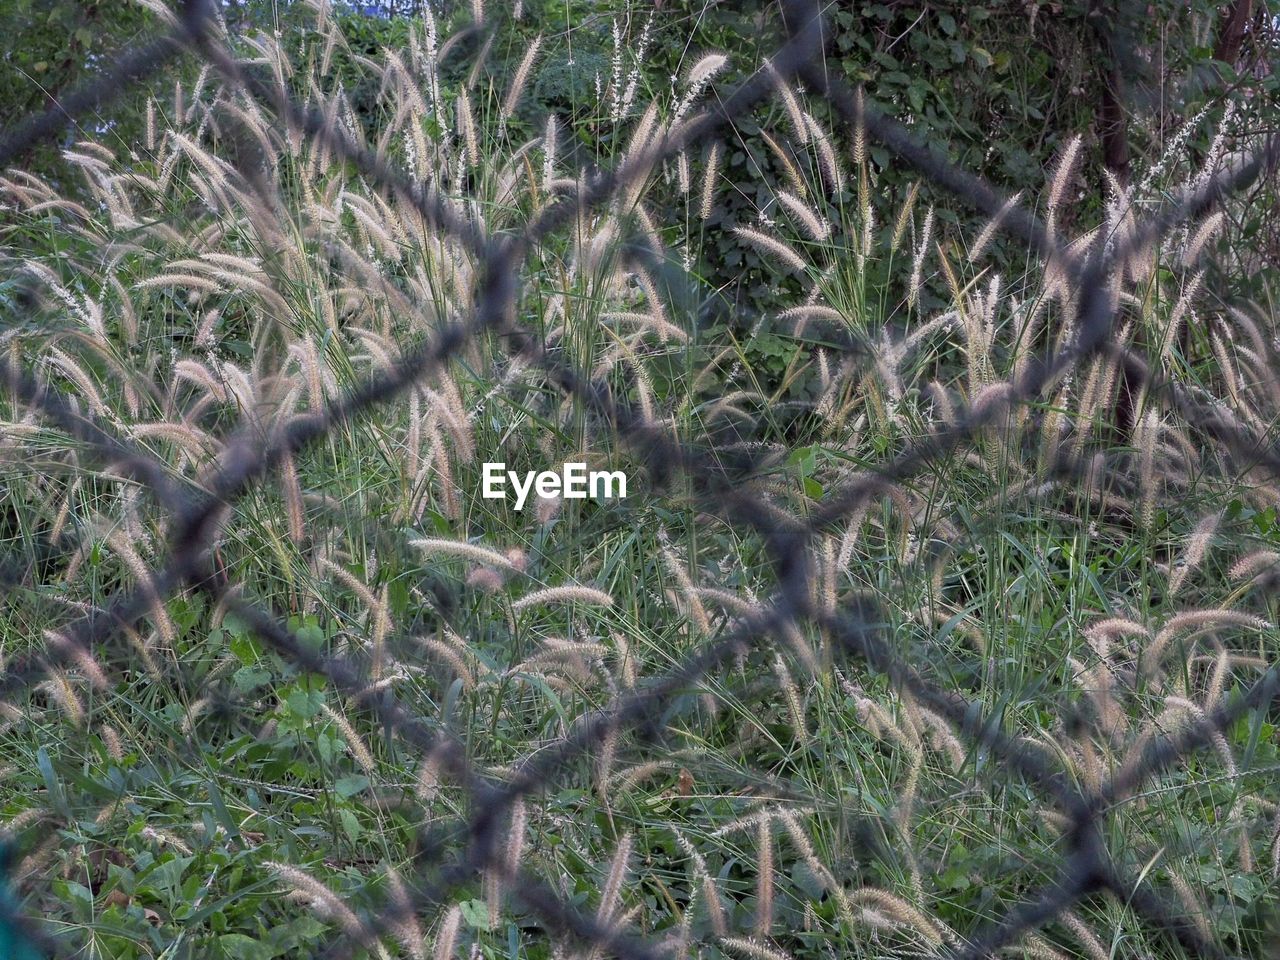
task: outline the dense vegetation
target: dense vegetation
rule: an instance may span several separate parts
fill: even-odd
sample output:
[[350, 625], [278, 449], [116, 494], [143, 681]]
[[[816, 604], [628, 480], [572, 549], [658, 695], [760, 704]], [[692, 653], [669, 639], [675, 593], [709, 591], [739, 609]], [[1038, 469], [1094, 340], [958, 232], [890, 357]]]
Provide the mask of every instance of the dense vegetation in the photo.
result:
[[[378, 925], [462, 845], [423, 849], [429, 830], [475, 813], [471, 783], [256, 630], [244, 600], [276, 613], [305, 651], [342, 657], [495, 783], [757, 614], [779, 585], [761, 536], [720, 512], [716, 483], [752, 491], [765, 515], [803, 518], [919, 442], [994, 404], [1040, 353], [1072, 343], [1077, 297], [1061, 268], [1000, 231], [804, 90], [778, 77], [773, 94], [714, 140], [665, 159], [531, 249], [514, 319], [530, 336], [480, 335], [412, 389], [285, 458], [222, 517], [211, 562], [233, 591], [193, 586], [150, 604], [145, 616], [4, 704], [0, 809], [19, 851], [13, 874], [25, 908], [68, 956], [303, 958], [345, 941], [361, 956], [599, 956], [597, 949], [550, 934], [510, 876], [525, 868], [603, 925], [640, 931], [672, 957], [919, 957], [957, 948], [1057, 876], [1064, 838], [1041, 793], [810, 619], [733, 654], [659, 703], [658, 713], [571, 762], [505, 817], [502, 861], [389, 928]], [[1280, 492], [1272, 474], [1224, 435], [1271, 444], [1280, 403], [1275, 292], [1275, 174], [1152, 244], [1130, 250], [1107, 278], [1118, 309], [1115, 343], [1151, 368], [1149, 385], [1107, 351], [823, 528], [810, 557], [815, 606], [860, 611], [895, 650], [1093, 790], [1158, 737], [1185, 727], [1275, 669]], [[8, 367], [47, 379], [78, 414], [161, 458], [178, 489], [208, 489], [238, 444], [267, 444], [478, 308], [478, 254], [321, 137], [291, 128], [272, 105], [191, 57], [0, 178], [0, 334]], [[577, 192], [589, 169], [639, 162], [682, 120], [717, 102], [782, 42], [778, 10], [686, 2], [632, 8], [573, 0], [382, 19], [311, 4], [230, 4], [225, 40], [270, 90], [307, 104], [486, 237], [519, 230]], [[833, 65], [912, 131], [1039, 214], [1064, 244], [1127, 243], [1142, 215], [1242, 158], [1276, 125], [1275, 41], [1263, 5], [851, 4], [831, 12]], [[174, 534], [165, 509], [137, 480], [9, 390], [0, 401], [0, 556], [6, 588], [0, 643], [6, 665], [59, 644], [70, 623], [156, 581]], [[1231, 954], [1266, 957], [1280, 939], [1275, 889], [1280, 869], [1280, 710], [1267, 701], [1195, 755], [1115, 801], [1104, 838], [1115, 861]], [[0, 89], [6, 119], [44, 105], [19, 76], [57, 72], [47, 96], [94, 77], [110, 52], [167, 22], [162, 7], [9, 3], [30, 43], [12, 45]], [[1007, 948], [1025, 958], [1193, 956], [1124, 899], [1094, 896]], [[480, 498], [481, 464], [498, 460], [519, 471], [579, 460], [629, 472], [628, 499], [514, 505]], [[601, 388], [657, 435], [695, 448], [716, 472], [657, 471], [640, 445], [548, 372], [546, 360]]]

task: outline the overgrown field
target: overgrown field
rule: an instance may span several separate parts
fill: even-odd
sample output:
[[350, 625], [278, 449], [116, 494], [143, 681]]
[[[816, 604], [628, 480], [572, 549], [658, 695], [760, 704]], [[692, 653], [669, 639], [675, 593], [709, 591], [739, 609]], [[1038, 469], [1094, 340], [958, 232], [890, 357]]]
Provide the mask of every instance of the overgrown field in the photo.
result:
[[[74, 182], [8, 169], [0, 180], [0, 310], [8, 385], [0, 399], [1, 650], [0, 811], [16, 844], [11, 874], [27, 913], [63, 955], [94, 958], [467, 957], [871, 958], [960, 955], [1060, 880], [1082, 842], [1031, 765], [1060, 770], [1053, 783], [1106, 801], [1096, 831], [1115, 876], [1014, 929], [998, 952], [1011, 957], [1155, 958], [1275, 955], [1280, 948], [1280, 713], [1275, 705], [1278, 529], [1274, 436], [1280, 401], [1280, 342], [1267, 274], [1231, 238], [1233, 197], [1141, 243], [1143, 219], [1245, 162], [1259, 141], [1224, 123], [1204, 155], [1177, 141], [1098, 197], [1091, 143], [1065, 135], [1039, 195], [1015, 197], [988, 223], [927, 178], [887, 195], [868, 131], [776, 72], [767, 97], [711, 136], [668, 153], [683, 124], [729, 96], [726, 55], [690, 50], [675, 83], [642, 81], [642, 38], [618, 34], [614, 74], [602, 78], [592, 146], [551, 115], [531, 139], [517, 113], [528, 85], [562, 53], [533, 43], [513, 74], [489, 71], [483, 31], [447, 41], [431, 19], [414, 23], [407, 46], [358, 63], [379, 90], [374, 128], [353, 114], [329, 67], [347, 52], [336, 20], [318, 12], [303, 30], [238, 40], [243, 84], [212, 65], [148, 106], [140, 143], [86, 135], [61, 154]], [[483, 500], [483, 462], [525, 472], [577, 461], [629, 475], [626, 500]], [[1093, 250], [1102, 258], [1112, 334], [1022, 404], [1014, 388], [1080, 341], [1085, 294], [1068, 264]], [[546, 223], [520, 270], [512, 313], [457, 339], [491, 305], [485, 243]], [[237, 495], [207, 518], [212, 547], [171, 583], [184, 532], [173, 513], [224, 487]], [[1059, 252], [993, 256], [993, 242], [1020, 210], [1038, 216]], [[331, 415], [368, 383], [405, 375], [408, 356], [422, 376], [350, 417]], [[777, 569], [780, 534], [813, 520], [803, 568]], [[736, 270], [772, 291], [754, 315], [720, 278]], [[1207, 747], [1146, 769], [1163, 737], [1205, 736]], [[595, 940], [566, 931], [539, 896], [561, 897]], [[1207, 718], [1253, 691], [1251, 707], [1210, 737]], [[596, 164], [630, 174], [587, 204]], [[228, 477], [261, 449], [278, 451], [270, 470]], [[131, 444], [164, 464], [150, 478], [121, 452]], [[281, 439], [323, 421], [329, 427], [301, 446]], [[283, 96], [312, 112], [286, 122]], [[780, 594], [800, 616], [767, 614]], [[802, 577], [804, 610], [786, 590]], [[1246, 274], [1259, 301], [1236, 295]]]

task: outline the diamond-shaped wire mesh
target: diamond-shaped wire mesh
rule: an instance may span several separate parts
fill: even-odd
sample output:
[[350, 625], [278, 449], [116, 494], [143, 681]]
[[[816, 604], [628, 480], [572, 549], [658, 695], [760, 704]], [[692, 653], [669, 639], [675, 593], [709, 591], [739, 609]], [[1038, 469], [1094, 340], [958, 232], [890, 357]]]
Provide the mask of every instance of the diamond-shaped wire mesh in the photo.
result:
[[[249, 426], [226, 433], [215, 466], [188, 483], [107, 419], [85, 411], [15, 363], [4, 368], [13, 401], [63, 432], [90, 459], [131, 480], [169, 516], [162, 561], [77, 620], [48, 634], [43, 649], [8, 659], [0, 676], [0, 695], [10, 704], [65, 671], [78, 671], [96, 687], [110, 685], [102, 665], [130, 653], [141, 619], [162, 620], [167, 597], [198, 594], [235, 616], [255, 640], [304, 672], [316, 674], [468, 796], [469, 815], [426, 827], [417, 842], [413, 876], [392, 878], [381, 910], [328, 912], [340, 933], [324, 955], [338, 958], [400, 938], [415, 918], [445, 909], [457, 891], [486, 876], [559, 940], [582, 943], [589, 954], [652, 959], [669, 953], [672, 943], [635, 933], [620, 917], [586, 910], [512, 857], [507, 836], [527, 797], [550, 788], [576, 760], [613, 751], [624, 733], [634, 743], [662, 740], [665, 705], [772, 640], [804, 660], [802, 630], [817, 631], [824, 644], [811, 669], [837, 674], [857, 701], [861, 678], [881, 677], [947, 732], [972, 783], [1024, 784], [1056, 831], [1050, 881], [1027, 890], [1022, 903], [970, 935], [953, 935], [866, 890], [850, 892], [829, 870], [813, 878], [841, 916], [918, 927], [925, 950], [957, 957], [986, 957], [1031, 939], [1056, 920], [1072, 925], [1077, 904], [1107, 893], [1196, 956], [1226, 956], [1202, 923], [1109, 853], [1110, 817], [1156, 775], [1210, 747], [1251, 712], [1270, 710], [1280, 689], [1280, 667], [1269, 663], [1249, 688], [1189, 717], [1173, 731], [1139, 740], [1115, 768], [1084, 780], [1047, 744], [1010, 733], [1000, 711], [967, 696], [927, 663], [914, 662], [874, 599], [834, 601], [820, 590], [822, 533], [864, 512], [890, 490], [1008, 423], [1025, 405], [1051, 398], [1066, 379], [1101, 358], [1123, 365], [1133, 381], [1187, 415], [1208, 419], [1215, 414], [1188, 385], [1161, 378], [1124, 345], [1117, 328], [1117, 276], [1128, 258], [1274, 169], [1280, 144], [1274, 135], [1241, 161], [1140, 217], [1121, 235], [1069, 245], [1047, 224], [916, 140], [911, 131], [870, 107], [824, 67], [827, 22], [806, 2], [787, 5], [789, 37], [764, 68], [706, 110], [696, 111], [643, 143], [614, 168], [586, 176], [546, 204], [522, 229], [487, 235], [452, 197], [417, 180], [353, 138], [323, 105], [305, 106], [254, 66], [236, 60], [218, 30], [214, 4], [189, 0], [170, 35], [127, 56], [92, 89], [64, 99], [59, 108], [12, 128], [0, 147], [0, 168], [9, 168], [31, 147], [179, 57], [198, 56], [227, 87], [243, 91], [288, 130], [352, 165], [377, 190], [416, 210], [423, 223], [475, 259], [473, 311], [462, 319], [437, 325], [431, 336], [337, 399], [289, 420], [264, 439]], [[768, 507], [752, 477], [759, 459], [713, 442], [677, 443], [643, 406], [565, 363], [519, 325], [519, 306], [525, 266], [542, 243], [590, 209], [612, 202], [669, 160], [725, 134], [736, 120], [779, 91], [781, 83], [803, 83], [810, 97], [824, 99], [850, 135], [876, 142], [935, 186], [953, 193], [1059, 272], [1073, 333], [1024, 363], [1011, 379], [990, 383], [921, 441], [820, 495], [806, 517]], [[293, 458], [311, 444], [405, 399], [482, 340], [496, 335], [510, 347], [510, 362], [540, 368], [592, 424], [648, 464], [654, 485], [683, 478], [706, 511], [762, 540], [776, 576], [776, 592], [658, 677], [617, 691], [608, 707], [580, 718], [564, 738], [537, 751], [497, 777], [474, 766], [460, 738], [415, 713], [358, 657], [323, 650], [233, 582], [219, 560], [217, 541], [240, 499], [293, 470]], [[1213, 427], [1225, 452], [1254, 469], [1278, 466], [1273, 448], [1223, 417]], [[826, 342], [837, 355], [873, 362], [884, 347], [835, 330]], [[1091, 460], [1062, 456], [1052, 482], [1098, 485]], [[1106, 721], [1084, 714], [1058, 718], [1065, 737], [1077, 727]], [[725, 937], [731, 947], [768, 958], [768, 945]], [[662, 253], [640, 244], [631, 254], [661, 270]], [[280, 867], [297, 888], [316, 882], [290, 867]]]

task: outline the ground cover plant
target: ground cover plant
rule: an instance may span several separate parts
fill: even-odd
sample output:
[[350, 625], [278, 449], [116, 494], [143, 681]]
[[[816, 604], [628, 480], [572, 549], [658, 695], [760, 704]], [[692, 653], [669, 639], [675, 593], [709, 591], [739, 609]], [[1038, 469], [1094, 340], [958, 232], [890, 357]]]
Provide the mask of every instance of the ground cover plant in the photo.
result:
[[[474, 9], [410, 20], [401, 43], [370, 54], [349, 44], [341, 16], [319, 3], [281, 30], [227, 35], [216, 9], [144, 5], [187, 43], [190, 73], [144, 105], [136, 141], [82, 126], [59, 158], [76, 180], [11, 164], [0, 179], [4, 330], [0, 790], [16, 898], [2, 919], [39, 952], [81, 957], [726, 957], [763, 960], [825, 956], [1264, 957], [1280, 948], [1280, 741], [1277, 737], [1277, 333], [1266, 258], [1232, 244], [1235, 226], [1275, 195], [1274, 111], [1255, 101], [1195, 117], [1123, 179], [1099, 173], [1092, 143], [1065, 134], [1037, 195], [990, 195], [914, 143], [861, 92], [822, 78], [811, 50], [832, 48], [803, 4], [760, 12], [770, 60], [733, 64], [734, 50], [688, 50], [674, 80], [646, 75], [647, 21], [599, 23], [611, 56], [597, 95], [566, 118], [522, 109], [562, 52], [549, 34], [500, 62], [492, 53], [515, 11]], [[515, 503], [480, 497], [484, 462], [524, 472], [575, 462], [628, 473], [627, 498]], [[726, 282], [726, 249], [746, 284], [771, 290], [756, 312]], [[357, 115], [337, 60], [365, 77]]]

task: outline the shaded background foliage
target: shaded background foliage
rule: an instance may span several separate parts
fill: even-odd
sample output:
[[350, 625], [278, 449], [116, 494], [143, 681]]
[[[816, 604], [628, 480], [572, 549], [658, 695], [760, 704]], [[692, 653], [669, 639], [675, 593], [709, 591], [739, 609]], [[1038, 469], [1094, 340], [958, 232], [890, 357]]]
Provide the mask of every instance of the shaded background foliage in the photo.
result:
[[[1264, 131], [1280, 94], [1280, 22], [1269, 0], [1155, 0], [1145, 5], [1108, 0], [1032, 0], [985, 3], [856, 0], [831, 7], [833, 68], [959, 167], [976, 171], [999, 189], [1033, 196], [1054, 157], [1073, 135], [1085, 138], [1068, 219], [1096, 220], [1109, 177], [1126, 186], [1134, 169], [1149, 170], [1175, 141], [1194, 156], [1206, 156], [1216, 131], [1237, 135]], [[602, 94], [618, 69], [639, 87], [636, 104], [666, 92], [674, 99], [684, 69], [703, 52], [718, 50], [729, 55], [729, 67], [716, 81], [727, 86], [749, 74], [778, 43], [775, 3], [714, 0], [523, 0], [486, 9], [494, 41], [466, 36], [443, 61], [442, 80], [455, 88], [483, 61], [495, 85], [508, 83], [535, 37], [543, 44], [531, 87], [509, 125], [516, 140], [540, 137], [548, 116], [558, 118], [571, 165], [582, 167], [618, 154], [622, 129]], [[781, 109], [776, 102], [739, 120], [718, 171], [723, 184], [755, 184], [754, 190], [727, 189], [707, 222], [666, 223], [659, 229], [674, 247], [697, 235], [697, 273], [714, 293], [687, 305], [708, 333], [734, 335], [749, 366], [776, 388], [799, 350], [774, 318], [800, 291], [799, 281], [779, 276], [754, 248], [742, 245], [729, 228], [755, 222], [777, 202], [766, 186], [785, 174], [761, 132]], [[0, 68], [0, 116], [13, 119], [56, 104], [59, 96], [96, 76], [113, 54], [156, 25], [157, 16], [137, 3], [90, 0], [0, 0], [0, 19], [12, 32]], [[350, 45], [332, 56], [330, 93], [342, 88], [368, 134], [385, 124], [379, 81], [366, 60], [385, 47], [407, 49], [410, 24], [432, 11], [443, 39], [472, 22], [472, 4], [449, 0], [382, 0], [333, 4]], [[1280, 227], [1264, 214], [1275, 202], [1275, 178], [1230, 211], [1218, 244], [1230, 255], [1208, 267], [1210, 283], [1226, 295], [1269, 302], [1265, 268], [1280, 266]], [[895, 201], [915, 182], [915, 173], [894, 164], [884, 146], [869, 147], [877, 248], [892, 234]], [[309, 14], [300, 0], [223, 0], [231, 34], [290, 30]], [[135, 88], [92, 128], [128, 148], [140, 140], [149, 88]], [[910, 263], [870, 259], [858, 295], [879, 302], [892, 322]], [[854, 184], [825, 182], [815, 156], [811, 170], [828, 194], [809, 198], [832, 223], [857, 207]], [[997, 273], [1015, 278], [1027, 270], [1026, 250], [997, 236], [989, 255]], [[72, 193], [78, 181], [49, 146], [29, 166]], [[980, 228], [945, 203], [935, 210], [942, 227]], [[679, 208], [674, 170], [650, 196]], [[947, 302], [947, 290], [925, 287], [920, 304], [928, 311]], [[942, 198], [938, 187], [922, 184], [919, 209]], [[199, 69], [189, 62], [176, 68], [194, 86]], [[828, 130], [840, 126], [825, 113], [815, 118]]]
[[[831, 9], [837, 69], [958, 163], [1011, 191], [1033, 188], [1064, 138], [1081, 133], [1094, 163], [1084, 163], [1084, 175], [1099, 181], [1104, 167], [1126, 181], [1134, 156], [1154, 157], [1190, 118], [1208, 110], [1210, 120], [1220, 117], [1228, 97], [1257, 104], [1256, 116], [1236, 116], [1239, 125], [1257, 122], [1280, 93], [1280, 80], [1271, 68], [1280, 52], [1275, 13], [1265, 0], [1160, 0], [1143, 5], [1087, 0], [970, 3], [868, 2], [857, 0]], [[595, 78], [608, 82], [614, 22], [634, 47], [649, 24], [641, 84], [676, 76], [699, 51], [720, 50], [731, 56], [724, 83], [753, 71], [776, 38], [769, 33], [771, 3], [680, 0], [640, 3], [623, 0], [529, 0], [488, 14], [510, 20], [487, 55], [498, 76], [512, 74], [533, 37], [544, 34], [543, 63], [519, 115], [533, 135], [552, 112], [591, 150], [611, 136]], [[0, 17], [10, 37], [0, 57], [0, 110], [7, 121], [48, 106], [77, 84], [91, 82], [111, 56], [155, 26], [155, 16], [138, 4], [103, 0], [0, 0]], [[407, 19], [423, 15], [424, 0], [337, 3], [351, 50], [337, 53], [333, 81], [346, 87], [365, 120], [373, 124], [376, 99], [357, 57], [407, 42]], [[225, 0], [228, 27], [237, 32], [279, 29], [306, 12], [298, 0]], [[127, 142], [140, 126], [145, 91], [135, 91], [100, 121]], [[445, 0], [433, 5], [442, 37], [470, 21], [471, 5]], [[727, 174], [768, 157], [768, 149], [748, 132], [737, 151], [727, 157]], [[887, 196], [909, 175], [894, 168], [884, 148], [872, 146], [871, 155]], [[470, 69], [474, 47], [451, 61], [454, 78]], [[1274, 266], [1280, 259], [1274, 236], [1258, 252]], [[1208, 124], [1193, 133], [1191, 146], [1206, 149]], [[43, 165], [57, 162], [47, 150]], [[830, 202], [848, 202], [847, 191]]]

